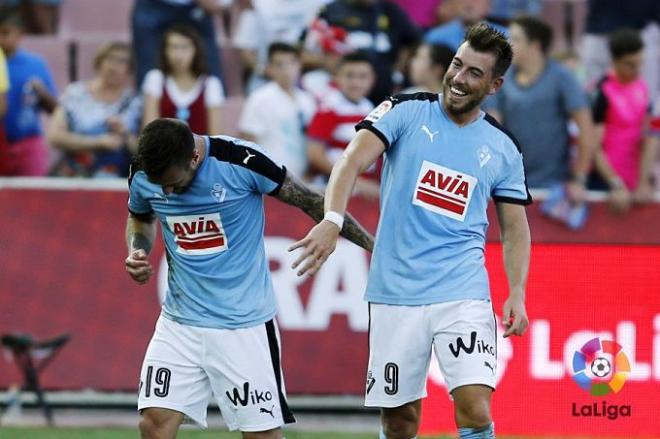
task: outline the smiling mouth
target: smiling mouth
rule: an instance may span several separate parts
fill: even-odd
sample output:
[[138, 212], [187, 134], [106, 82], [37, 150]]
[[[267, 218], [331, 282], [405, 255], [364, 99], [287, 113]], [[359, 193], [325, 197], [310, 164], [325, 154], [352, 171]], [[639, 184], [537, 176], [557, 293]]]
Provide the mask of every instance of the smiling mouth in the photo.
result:
[[449, 90], [451, 96], [457, 99], [460, 99], [465, 97], [469, 94], [467, 92], [460, 89], [454, 86], [450, 86]]

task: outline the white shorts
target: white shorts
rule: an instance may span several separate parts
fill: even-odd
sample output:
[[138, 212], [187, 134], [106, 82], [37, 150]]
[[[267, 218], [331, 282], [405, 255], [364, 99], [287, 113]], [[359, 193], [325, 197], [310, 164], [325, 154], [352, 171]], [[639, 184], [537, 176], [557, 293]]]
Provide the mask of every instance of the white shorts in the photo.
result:
[[232, 329], [218, 329], [197, 327], [179, 324], [166, 318], [161, 315], [147, 350], [141, 371], [138, 398], [138, 411], [151, 407], [166, 408], [178, 411], [185, 415], [185, 422], [192, 422], [206, 429], [207, 406], [213, 394], [229, 429], [250, 432], [270, 430], [295, 421], [287, 403], [280, 361], [279, 332], [274, 320], [250, 328]]
[[403, 306], [369, 303], [369, 362], [366, 387], [365, 405], [369, 407], [395, 407], [426, 397], [426, 381], [433, 348], [449, 392], [460, 386], [472, 384], [484, 384], [494, 389], [496, 382], [496, 322], [491, 302], [487, 300], [462, 300], [419, 306]]

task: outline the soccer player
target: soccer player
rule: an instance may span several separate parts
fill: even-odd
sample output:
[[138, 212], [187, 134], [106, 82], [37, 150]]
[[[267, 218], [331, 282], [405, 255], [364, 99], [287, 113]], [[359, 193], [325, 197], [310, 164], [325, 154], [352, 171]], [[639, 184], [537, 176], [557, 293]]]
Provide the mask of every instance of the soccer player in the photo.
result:
[[[422, 93], [389, 97], [358, 125], [358, 132], [343, 157], [334, 167], [326, 193], [326, 216], [342, 219], [356, 176], [384, 154], [380, 217], [366, 294], [370, 310], [369, 357], [365, 405], [381, 407], [382, 439], [411, 439], [417, 434], [432, 346], [455, 405], [455, 418], [461, 438], [494, 438], [494, 429], [490, 414], [491, 395], [496, 383], [496, 328], [484, 259], [488, 198], [495, 200], [500, 225], [509, 292], [503, 311], [504, 336], [522, 335], [528, 324], [524, 301], [530, 250], [530, 236], [524, 206], [532, 201], [526, 186], [521, 154], [516, 141], [491, 117], [479, 109], [485, 97], [499, 90], [513, 54], [504, 34], [482, 23], [470, 28], [445, 76], [442, 94]], [[301, 266], [299, 274], [314, 273], [335, 243], [340, 228], [324, 221], [290, 249], [304, 248], [293, 267]]]
[[[209, 397], [214, 396], [230, 429], [240, 429], [246, 439], [282, 439], [281, 425], [295, 421], [287, 404], [281, 368], [278, 330], [275, 321], [275, 301], [264, 246], [263, 194], [268, 194], [301, 209], [317, 221], [323, 218], [323, 196], [310, 191], [283, 167], [273, 162], [257, 144], [226, 136], [208, 137], [194, 135], [185, 123], [174, 119], [156, 119], [145, 127], [139, 139], [137, 163], [141, 170], [131, 169], [126, 237], [129, 254], [125, 262], [127, 272], [139, 284], [147, 283], [154, 270], [147, 259], [156, 235], [156, 219], [160, 223], [168, 261], [168, 293], [142, 366], [138, 402], [142, 417], [140, 428], [143, 438], [174, 438], [184, 418], [205, 428]], [[367, 250], [372, 248], [373, 238], [353, 220], [349, 218], [343, 226], [343, 235]]]

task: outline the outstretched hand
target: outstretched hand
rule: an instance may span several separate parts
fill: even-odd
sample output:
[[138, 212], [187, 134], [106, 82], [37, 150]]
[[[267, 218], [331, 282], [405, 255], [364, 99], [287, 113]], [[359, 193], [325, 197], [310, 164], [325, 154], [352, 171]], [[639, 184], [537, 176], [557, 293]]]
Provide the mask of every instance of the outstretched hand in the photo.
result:
[[324, 220], [319, 223], [310, 230], [306, 237], [291, 245], [288, 249], [290, 252], [300, 248], [304, 249], [300, 255], [292, 265], [292, 270], [301, 266], [297, 273], [299, 277], [306, 273], [310, 275], [314, 275], [329, 256], [335, 249], [340, 230], [338, 226], [331, 222]]

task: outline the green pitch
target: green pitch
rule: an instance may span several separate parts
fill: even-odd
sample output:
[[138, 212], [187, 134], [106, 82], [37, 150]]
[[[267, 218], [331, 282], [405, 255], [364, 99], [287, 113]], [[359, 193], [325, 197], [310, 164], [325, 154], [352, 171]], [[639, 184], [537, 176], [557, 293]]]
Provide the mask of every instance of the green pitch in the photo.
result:
[[[138, 439], [139, 435], [135, 429], [108, 428], [58, 428], [54, 429], [42, 428], [5, 428], [0, 426], [0, 438], [5, 439]], [[317, 433], [286, 431], [286, 439], [376, 439], [376, 434]], [[201, 431], [193, 430], [183, 430], [179, 433], [178, 438], [185, 439], [240, 439], [240, 434], [214, 430]], [[498, 439], [539, 439], [531, 438], [506, 436], [498, 436]], [[437, 436], [427, 439], [450, 439], [454, 436]], [[545, 437], [543, 439], [562, 439]]]

